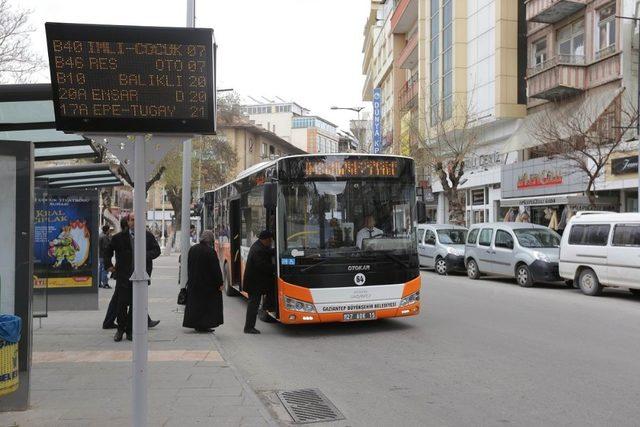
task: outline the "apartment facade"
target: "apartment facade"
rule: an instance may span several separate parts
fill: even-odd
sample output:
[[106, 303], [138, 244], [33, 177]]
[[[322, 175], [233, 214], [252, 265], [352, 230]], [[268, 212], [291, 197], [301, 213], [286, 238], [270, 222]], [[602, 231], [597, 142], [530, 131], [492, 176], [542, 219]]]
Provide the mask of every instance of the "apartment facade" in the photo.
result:
[[244, 170], [259, 163], [288, 155], [303, 154], [306, 152], [298, 148], [274, 133], [262, 127], [250, 122], [230, 125], [218, 125], [218, 134], [220, 138], [224, 138], [236, 150], [237, 160], [232, 176], [235, 176]]
[[287, 141], [291, 142], [292, 118], [307, 115], [311, 112], [294, 102], [284, 102], [280, 103], [270, 102], [244, 105], [242, 105], [242, 112], [248, 116], [250, 120], [270, 131], [278, 135]]
[[[638, 211], [637, 182], [637, 147], [623, 143], [623, 151], [614, 154], [595, 185], [597, 199], [595, 207], [582, 193], [586, 186], [587, 176], [568, 163], [544, 157], [540, 147], [544, 142], [534, 135], [540, 117], [548, 117], [557, 122], [568, 122], [580, 117], [584, 129], [606, 128], [612, 139], [616, 138], [621, 126], [629, 125], [619, 111], [631, 105], [636, 106], [638, 53], [638, 34], [634, 21], [616, 18], [620, 16], [636, 17], [638, 12], [638, 0], [573, 0], [569, 1], [529, 0], [526, 4], [527, 42], [527, 117], [506, 146], [517, 149], [517, 163], [504, 166], [502, 174], [502, 195], [499, 218], [508, 215], [510, 210], [527, 213], [533, 222], [545, 225], [553, 224], [549, 217], [565, 218], [578, 210]], [[542, 176], [554, 177], [552, 181], [536, 178]], [[568, 134], [574, 129], [567, 131], [567, 138], [581, 136]]]

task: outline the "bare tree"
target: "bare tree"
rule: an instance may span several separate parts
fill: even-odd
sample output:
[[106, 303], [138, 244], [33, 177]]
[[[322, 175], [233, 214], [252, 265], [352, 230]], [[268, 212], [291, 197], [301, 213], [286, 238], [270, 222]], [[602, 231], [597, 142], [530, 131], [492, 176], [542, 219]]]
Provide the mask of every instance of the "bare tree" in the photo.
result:
[[596, 103], [584, 102], [577, 106], [571, 104], [561, 108], [547, 109], [539, 114], [538, 118], [531, 123], [530, 136], [541, 142], [541, 146], [535, 148], [540, 156], [555, 157], [566, 160], [572, 169], [583, 173], [589, 178], [584, 192], [588, 197], [591, 204], [595, 204], [596, 200], [594, 189], [596, 181], [605, 169], [613, 153], [624, 150], [624, 135], [627, 129], [635, 123], [637, 118], [637, 109], [631, 102], [624, 102], [620, 92], [611, 104], [602, 111]]
[[27, 82], [32, 75], [43, 67], [43, 63], [42, 59], [32, 51], [30, 44], [30, 34], [35, 30], [27, 24], [31, 11], [20, 9], [15, 9], [10, 5], [8, 0], [0, 0], [0, 83]]
[[448, 221], [453, 224], [465, 224], [465, 192], [458, 189], [464, 183], [465, 165], [465, 160], [474, 153], [478, 140], [478, 123], [470, 103], [467, 104], [453, 105], [446, 115], [442, 108], [432, 110], [425, 114], [417, 111], [412, 112], [410, 118], [406, 119], [405, 125], [406, 131], [401, 137], [408, 146], [412, 156], [416, 160], [417, 166], [426, 169], [429, 175], [436, 176], [442, 187], [448, 203], [449, 216]]

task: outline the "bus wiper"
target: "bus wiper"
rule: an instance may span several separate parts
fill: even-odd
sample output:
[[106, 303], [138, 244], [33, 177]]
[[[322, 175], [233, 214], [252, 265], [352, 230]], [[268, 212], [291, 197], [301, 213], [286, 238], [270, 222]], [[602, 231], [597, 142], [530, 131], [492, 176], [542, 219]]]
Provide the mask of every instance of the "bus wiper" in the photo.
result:
[[396, 256], [389, 253], [388, 252], [384, 252], [384, 253], [386, 256], [400, 265], [405, 268], [408, 269], [410, 268], [410, 265], [406, 263]]
[[305, 268], [301, 270], [302, 273], [307, 272], [307, 271], [316, 267], [329, 261], [329, 259], [327, 258], [325, 259], [320, 261]]

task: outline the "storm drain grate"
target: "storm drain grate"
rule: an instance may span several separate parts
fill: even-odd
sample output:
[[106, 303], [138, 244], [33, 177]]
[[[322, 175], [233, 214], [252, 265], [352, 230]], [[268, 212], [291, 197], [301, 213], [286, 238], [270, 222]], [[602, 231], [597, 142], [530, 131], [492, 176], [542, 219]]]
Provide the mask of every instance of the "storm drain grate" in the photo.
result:
[[293, 419], [295, 423], [308, 423], [332, 421], [345, 419], [341, 412], [317, 389], [297, 389], [299, 390], [279, 391], [277, 394], [282, 403]]

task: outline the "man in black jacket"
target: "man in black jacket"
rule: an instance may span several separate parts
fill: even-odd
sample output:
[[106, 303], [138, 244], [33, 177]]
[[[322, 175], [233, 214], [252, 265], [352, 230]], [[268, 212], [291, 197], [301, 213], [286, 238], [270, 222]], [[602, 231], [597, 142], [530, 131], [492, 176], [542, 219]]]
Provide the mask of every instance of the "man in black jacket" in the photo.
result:
[[247, 259], [243, 280], [243, 288], [249, 295], [244, 332], [250, 334], [259, 334], [260, 332], [255, 327], [256, 320], [261, 297], [272, 289], [275, 284], [276, 272], [272, 259], [274, 251], [271, 247], [273, 240], [273, 236], [270, 231], [264, 230], [258, 236], [258, 240], [252, 244]]
[[[113, 236], [105, 255], [105, 265], [109, 271], [115, 272], [117, 299], [117, 315], [118, 329], [114, 337], [114, 341], [121, 341], [124, 334], [126, 333], [128, 341], [132, 339], [131, 329], [132, 331], [132, 283], [130, 279], [134, 269], [134, 241], [135, 237], [134, 232], [135, 218], [132, 213], [127, 218], [128, 228]], [[152, 233], [146, 230], [146, 270], [148, 275], [151, 276], [153, 264], [152, 260], [158, 257], [161, 252], [159, 245]], [[115, 252], [116, 261], [115, 266], [112, 263], [112, 258]]]

